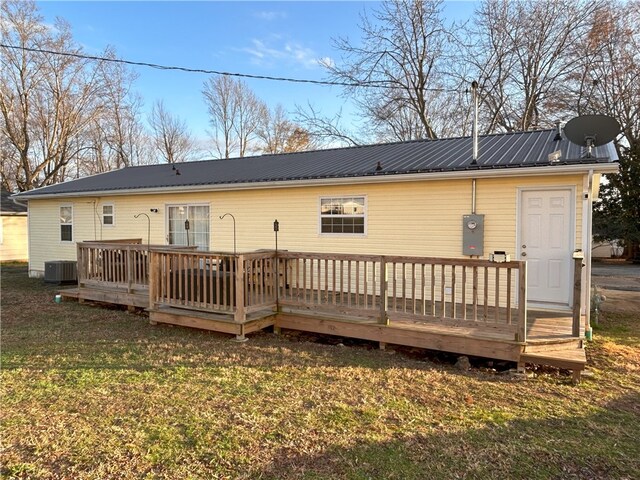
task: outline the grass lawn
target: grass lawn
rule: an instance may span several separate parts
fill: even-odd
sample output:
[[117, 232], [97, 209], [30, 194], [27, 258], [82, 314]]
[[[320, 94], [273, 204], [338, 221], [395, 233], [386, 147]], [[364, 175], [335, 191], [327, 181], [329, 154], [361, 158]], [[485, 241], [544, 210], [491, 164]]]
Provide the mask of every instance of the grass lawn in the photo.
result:
[[640, 320], [637, 313], [605, 313], [587, 352], [593, 376], [572, 387], [569, 376], [548, 368], [525, 380], [477, 367], [466, 373], [419, 356], [371, 349], [364, 343], [351, 347], [325, 345], [267, 333], [254, 334], [244, 345], [230, 341], [231, 336], [169, 326], [150, 326], [146, 316], [71, 302], [53, 303], [57, 287], [43, 285], [41, 280], [28, 279], [24, 264], [6, 264], [2, 266], [1, 445], [1, 478], [74, 479], [171, 479], [222, 478], [307, 479], [598, 478], [636, 478], [640, 469]]

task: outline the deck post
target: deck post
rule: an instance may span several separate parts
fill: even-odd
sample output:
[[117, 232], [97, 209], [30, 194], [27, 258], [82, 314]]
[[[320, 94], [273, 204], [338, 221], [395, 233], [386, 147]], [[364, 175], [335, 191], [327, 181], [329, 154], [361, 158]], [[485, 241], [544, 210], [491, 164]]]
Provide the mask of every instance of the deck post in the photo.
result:
[[574, 257], [574, 271], [573, 294], [573, 303], [572, 312], [573, 316], [572, 321], [572, 337], [580, 337], [581, 302], [582, 278], [583, 257], [579, 255], [578, 259]]
[[386, 325], [389, 323], [389, 318], [387, 313], [388, 307], [388, 274], [386, 262], [386, 257], [382, 256], [380, 259], [380, 323]]
[[520, 261], [519, 273], [518, 309], [518, 329], [516, 335], [516, 341], [521, 342], [526, 342], [527, 318], [527, 265], [526, 261]]
[[234, 321], [240, 323], [246, 321], [245, 302], [245, 285], [244, 256], [239, 254], [236, 258], [235, 279], [235, 306]]
[[78, 287], [80, 288], [82, 285], [84, 277], [84, 272], [85, 270], [84, 265], [84, 261], [83, 250], [81, 244], [81, 242], [77, 242], [76, 246], [77, 248], [77, 277]]
[[159, 277], [159, 253], [151, 250], [149, 252], [149, 308], [154, 309], [156, 301], [157, 295], [157, 284]]
[[126, 248], [127, 256], [126, 254], [127, 262], [127, 293], [132, 293], [133, 273], [132, 266], [133, 268], [133, 252], [130, 246], [128, 244]]

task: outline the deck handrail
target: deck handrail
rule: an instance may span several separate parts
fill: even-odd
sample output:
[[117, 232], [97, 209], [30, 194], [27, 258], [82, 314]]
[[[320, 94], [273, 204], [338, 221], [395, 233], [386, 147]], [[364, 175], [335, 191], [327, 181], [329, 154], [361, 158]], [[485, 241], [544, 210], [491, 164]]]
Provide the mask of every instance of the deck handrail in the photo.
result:
[[78, 283], [80, 287], [87, 286], [94, 286], [106, 288], [112, 287], [125, 289], [129, 294], [135, 289], [148, 289], [148, 250], [146, 245], [134, 243], [114, 242], [77, 242], [77, 261]]
[[247, 255], [197, 251], [181, 251], [169, 249], [152, 249], [150, 253], [151, 259], [151, 276], [154, 284], [149, 293], [151, 308], [166, 306], [232, 315], [236, 322], [245, 322], [248, 313], [266, 309], [276, 309], [275, 258], [274, 252], [255, 253]]
[[510, 332], [516, 341], [526, 342], [527, 314], [526, 261], [514, 261], [499, 263], [486, 260], [387, 255], [342, 254], [264, 250], [244, 253], [210, 252], [164, 245], [152, 246], [114, 242], [78, 242], [78, 278], [81, 285], [114, 285], [128, 290], [149, 290], [150, 307], [168, 306], [228, 314], [241, 323], [253, 312], [266, 309], [307, 311], [313, 313], [350, 316], [384, 324], [397, 320], [436, 323], [453, 326], [490, 328]]
[[291, 252], [285, 251], [278, 254], [288, 287], [278, 289], [278, 303], [285, 308], [303, 308], [308, 311], [357, 316], [376, 320], [384, 325], [391, 318], [397, 320], [424, 321], [456, 326], [477, 326], [511, 332], [515, 341], [526, 342], [526, 261], [513, 261], [501, 263], [484, 260], [405, 256], [385, 256]]
[[152, 245], [142, 244], [140, 239], [123, 239], [119, 240], [81, 241], [77, 243], [77, 262], [78, 282], [79, 286], [94, 286], [104, 288], [125, 288], [129, 294], [135, 289], [145, 291], [149, 285], [149, 249], [194, 250], [198, 247]]

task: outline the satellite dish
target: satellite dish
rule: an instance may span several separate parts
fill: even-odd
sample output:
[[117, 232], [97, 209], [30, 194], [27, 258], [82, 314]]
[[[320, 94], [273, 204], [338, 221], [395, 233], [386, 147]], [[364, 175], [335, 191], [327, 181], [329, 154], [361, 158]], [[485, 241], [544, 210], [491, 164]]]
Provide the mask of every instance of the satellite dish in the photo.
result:
[[587, 157], [591, 157], [593, 147], [601, 146], [613, 140], [620, 132], [620, 125], [614, 118], [604, 115], [586, 115], [571, 119], [564, 127], [564, 132], [568, 139], [573, 143], [587, 148]]

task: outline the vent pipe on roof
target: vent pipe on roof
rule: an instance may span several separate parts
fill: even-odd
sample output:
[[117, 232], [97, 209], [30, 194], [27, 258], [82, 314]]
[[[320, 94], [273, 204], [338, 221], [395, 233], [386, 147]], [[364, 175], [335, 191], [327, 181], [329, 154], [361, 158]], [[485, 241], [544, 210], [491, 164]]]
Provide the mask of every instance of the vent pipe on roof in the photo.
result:
[[477, 81], [474, 80], [471, 85], [472, 89], [472, 94], [474, 109], [473, 126], [473, 130], [472, 134], [473, 142], [472, 165], [477, 165], [478, 151], [478, 97], [477, 93], [478, 85]]
[[554, 141], [561, 141], [562, 139], [562, 132], [561, 123], [558, 119], [558, 121], [556, 121], [556, 136], [554, 137]]

